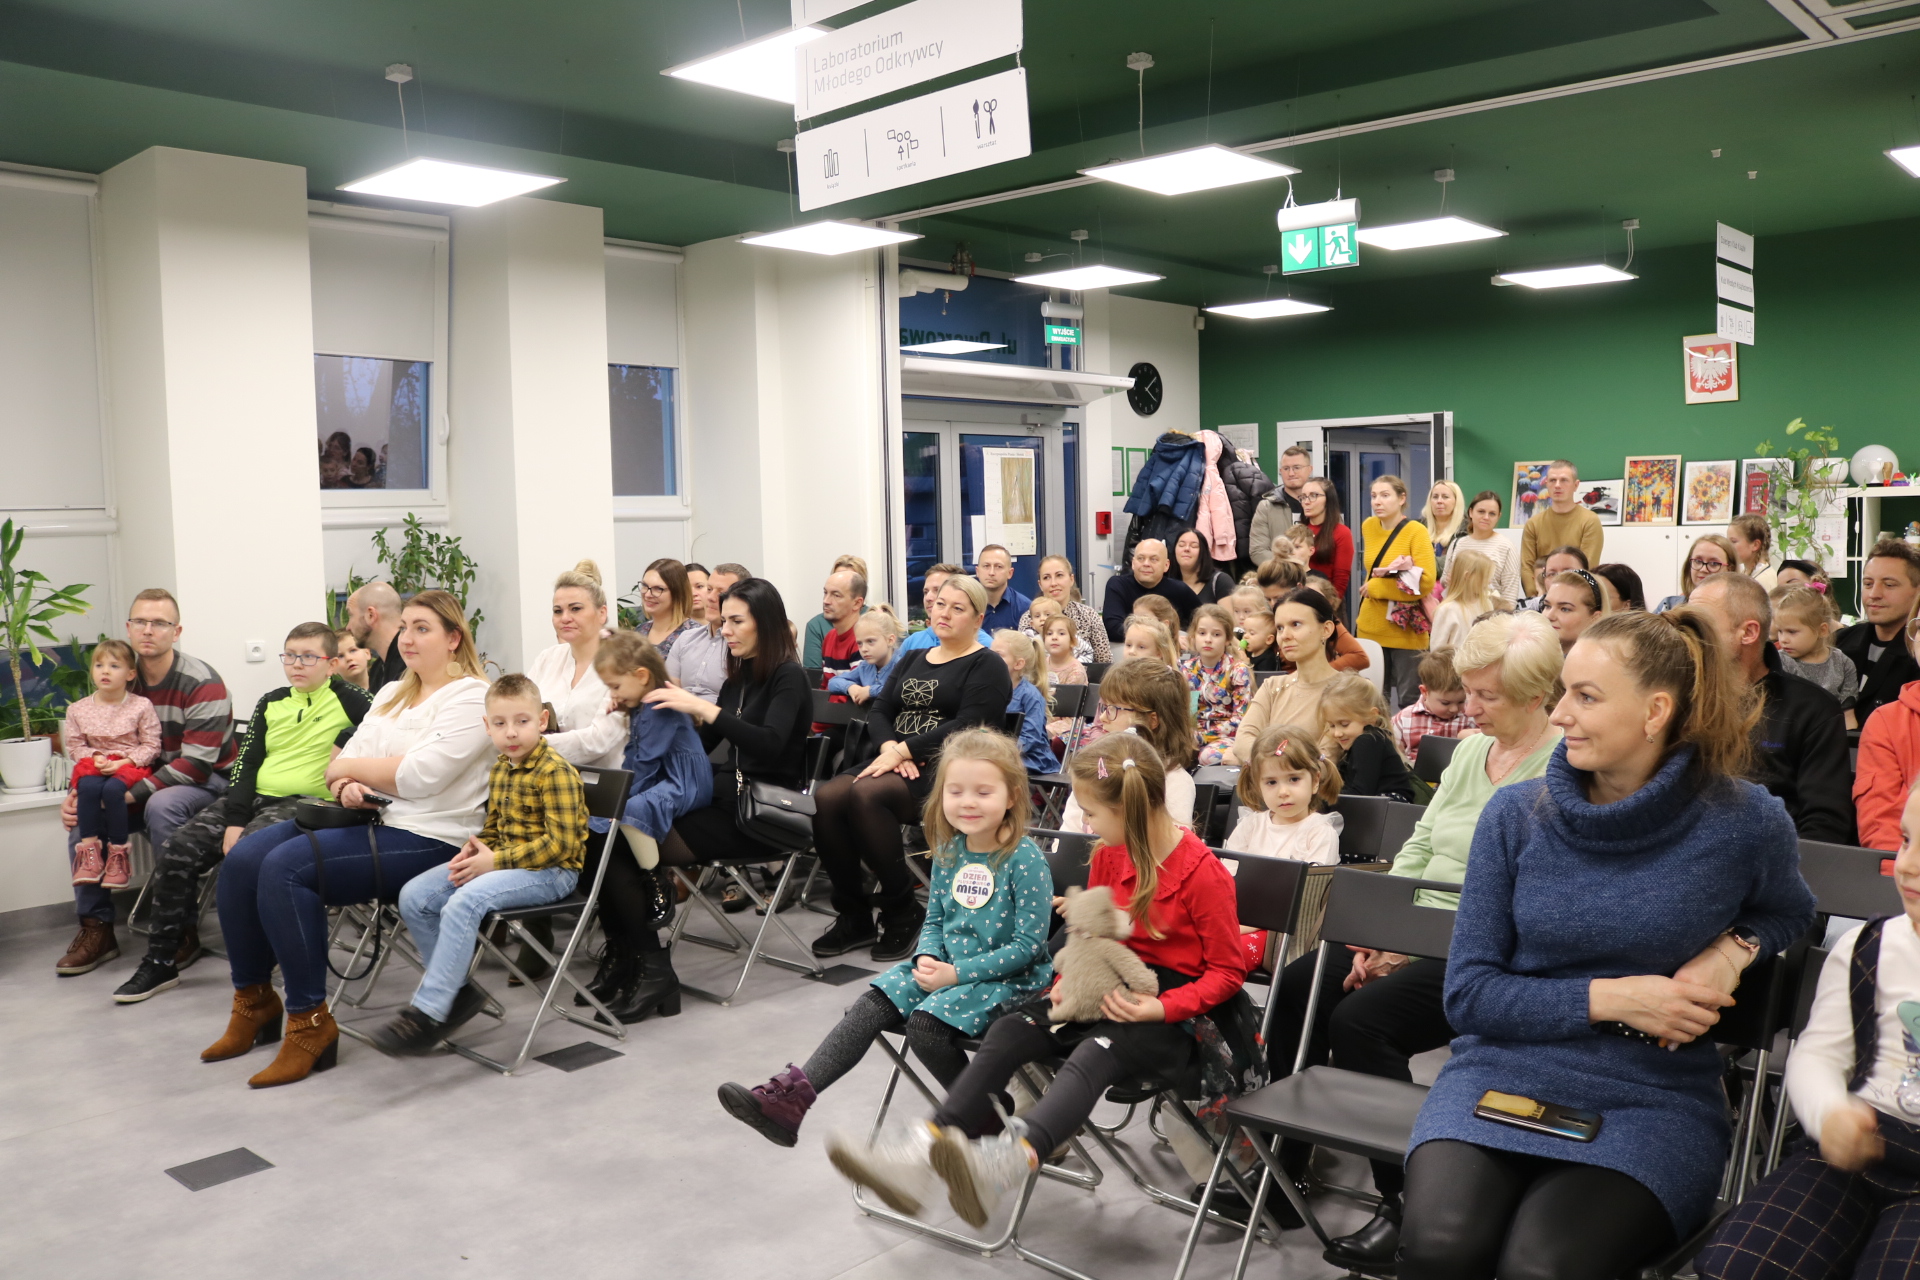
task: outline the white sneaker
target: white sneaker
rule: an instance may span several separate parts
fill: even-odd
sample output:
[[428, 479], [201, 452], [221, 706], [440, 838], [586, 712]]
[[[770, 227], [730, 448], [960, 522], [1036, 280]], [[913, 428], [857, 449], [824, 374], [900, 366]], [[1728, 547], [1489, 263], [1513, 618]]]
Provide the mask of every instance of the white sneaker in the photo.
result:
[[854, 1185], [873, 1191], [891, 1210], [912, 1216], [919, 1214], [933, 1187], [934, 1172], [928, 1157], [939, 1131], [930, 1121], [918, 1120], [900, 1129], [884, 1133], [870, 1143], [847, 1134], [833, 1134], [826, 1143], [829, 1158], [834, 1167]]
[[1007, 1190], [1024, 1183], [1037, 1167], [1037, 1157], [1025, 1138], [1025, 1125], [1019, 1120], [1008, 1120], [1006, 1131], [999, 1135], [969, 1140], [957, 1129], [940, 1130], [930, 1153], [931, 1167], [947, 1183], [951, 1208], [974, 1229], [984, 1228]]

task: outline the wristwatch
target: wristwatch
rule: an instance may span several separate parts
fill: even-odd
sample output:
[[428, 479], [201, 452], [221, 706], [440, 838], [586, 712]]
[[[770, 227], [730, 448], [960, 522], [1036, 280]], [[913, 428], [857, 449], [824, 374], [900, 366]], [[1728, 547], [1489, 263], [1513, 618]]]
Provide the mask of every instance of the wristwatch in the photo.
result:
[[1737, 927], [1727, 931], [1723, 936], [1732, 941], [1746, 952], [1750, 963], [1758, 958], [1761, 950], [1760, 942], [1756, 933], [1750, 929], [1743, 927]]

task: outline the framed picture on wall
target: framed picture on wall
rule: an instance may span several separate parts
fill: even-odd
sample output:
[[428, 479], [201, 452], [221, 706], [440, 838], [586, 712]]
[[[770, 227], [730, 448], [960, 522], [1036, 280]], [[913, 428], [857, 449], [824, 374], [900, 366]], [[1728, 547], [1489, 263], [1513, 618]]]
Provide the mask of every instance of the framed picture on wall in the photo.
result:
[[1538, 505], [1547, 501], [1544, 489], [1546, 471], [1551, 460], [1515, 462], [1509, 511], [1509, 527], [1517, 528], [1524, 525]]
[[1739, 397], [1737, 344], [1732, 339], [1713, 334], [1683, 337], [1683, 363], [1684, 403], [1691, 404], [1737, 401]]
[[1725, 525], [1734, 516], [1736, 464], [1734, 460], [1718, 461], [1689, 461], [1685, 466], [1682, 508], [1684, 525]]
[[1593, 512], [1603, 526], [1618, 526], [1623, 521], [1625, 479], [1594, 481], [1582, 480], [1576, 492], [1576, 500], [1589, 511]]
[[1739, 511], [1743, 514], [1771, 515], [1777, 485], [1780, 480], [1791, 480], [1793, 473], [1793, 464], [1790, 459], [1771, 457], [1742, 459], [1740, 465]]
[[1675, 524], [1680, 483], [1681, 455], [1642, 455], [1626, 457], [1625, 464], [1623, 525], [1655, 526]]

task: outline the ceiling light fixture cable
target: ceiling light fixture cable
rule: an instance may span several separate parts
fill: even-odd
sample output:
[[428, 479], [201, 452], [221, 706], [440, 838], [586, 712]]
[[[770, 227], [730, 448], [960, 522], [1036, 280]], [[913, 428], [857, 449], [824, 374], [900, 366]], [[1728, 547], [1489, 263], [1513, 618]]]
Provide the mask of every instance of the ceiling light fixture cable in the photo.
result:
[[1136, 70], [1138, 75], [1137, 90], [1137, 127], [1141, 157], [1146, 155], [1144, 140], [1144, 72], [1154, 66], [1154, 59], [1151, 54], [1144, 52], [1135, 52], [1128, 55], [1126, 62], [1128, 69]]
[[1209, 49], [1208, 72], [1205, 105], [1205, 118], [1203, 126], [1203, 142], [1210, 142], [1211, 95], [1213, 86], [1215, 51], [1215, 31], [1217, 19], [1209, 18]]
[[384, 74], [386, 78], [395, 84], [403, 138], [403, 152], [407, 158], [411, 158], [410, 142], [404, 100], [404, 85], [414, 79], [413, 68], [409, 64], [395, 63], [386, 68]]

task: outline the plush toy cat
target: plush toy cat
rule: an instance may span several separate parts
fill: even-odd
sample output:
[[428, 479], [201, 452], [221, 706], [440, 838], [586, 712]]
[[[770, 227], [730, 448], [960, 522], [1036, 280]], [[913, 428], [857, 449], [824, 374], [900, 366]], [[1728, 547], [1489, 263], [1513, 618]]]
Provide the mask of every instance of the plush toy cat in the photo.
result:
[[1150, 996], [1158, 994], [1158, 978], [1123, 941], [1132, 931], [1131, 917], [1114, 906], [1111, 891], [1103, 886], [1088, 890], [1068, 888], [1063, 914], [1070, 938], [1053, 962], [1060, 979], [1055, 989], [1059, 998], [1048, 1015], [1053, 1023], [1099, 1021], [1103, 997], [1119, 988]]

